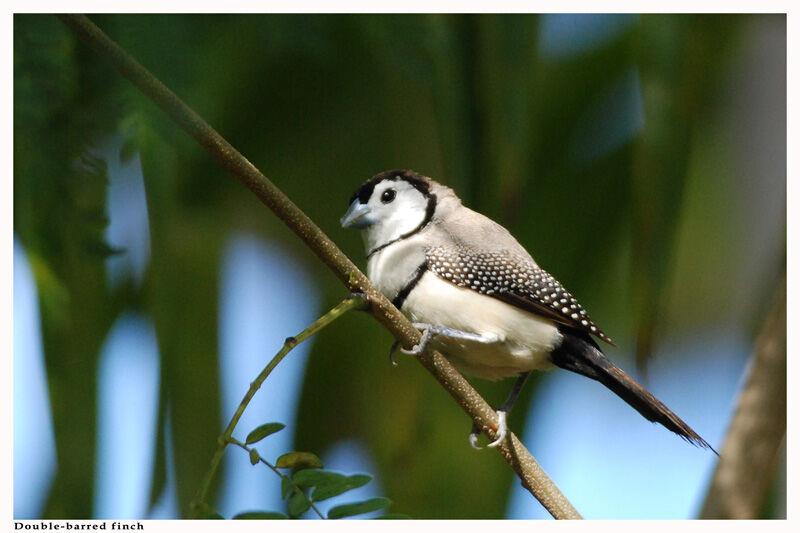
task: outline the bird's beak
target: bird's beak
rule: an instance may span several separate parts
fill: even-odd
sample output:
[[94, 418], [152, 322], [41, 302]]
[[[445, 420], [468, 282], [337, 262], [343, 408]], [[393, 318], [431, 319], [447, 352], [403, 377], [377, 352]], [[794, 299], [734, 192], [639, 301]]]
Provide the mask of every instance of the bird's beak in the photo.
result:
[[342, 227], [347, 228], [360, 229], [358, 230], [364, 229], [372, 225], [377, 221], [374, 216], [371, 215], [371, 208], [367, 205], [361, 203], [359, 199], [355, 199], [351, 204], [345, 215], [340, 220]]

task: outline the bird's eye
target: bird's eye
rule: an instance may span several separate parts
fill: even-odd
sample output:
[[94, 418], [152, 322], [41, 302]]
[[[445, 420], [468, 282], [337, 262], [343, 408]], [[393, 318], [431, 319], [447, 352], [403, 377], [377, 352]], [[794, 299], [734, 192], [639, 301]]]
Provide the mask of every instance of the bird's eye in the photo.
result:
[[381, 197], [381, 201], [385, 204], [387, 204], [391, 202], [395, 199], [396, 193], [395, 189], [389, 188], [391, 189], [387, 189], [382, 193]]

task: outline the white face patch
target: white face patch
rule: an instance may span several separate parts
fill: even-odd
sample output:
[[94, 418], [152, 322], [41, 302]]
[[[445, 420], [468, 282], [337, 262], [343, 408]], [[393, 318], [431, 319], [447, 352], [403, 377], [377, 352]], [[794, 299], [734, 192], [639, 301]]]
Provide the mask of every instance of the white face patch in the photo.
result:
[[368, 253], [378, 247], [395, 240], [417, 229], [425, 221], [428, 204], [428, 198], [421, 192], [405, 180], [399, 179], [387, 179], [377, 183], [367, 203], [371, 210], [370, 214], [378, 221], [364, 230], [364, 237]]

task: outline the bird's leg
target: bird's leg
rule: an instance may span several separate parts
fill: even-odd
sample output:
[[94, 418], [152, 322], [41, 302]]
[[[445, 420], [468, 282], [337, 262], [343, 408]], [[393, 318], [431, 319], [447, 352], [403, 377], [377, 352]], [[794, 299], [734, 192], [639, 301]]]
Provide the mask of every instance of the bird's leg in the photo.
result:
[[396, 366], [397, 364], [394, 357], [398, 349], [404, 353], [410, 355], [419, 355], [425, 350], [429, 341], [435, 336], [443, 336], [456, 339], [469, 340], [486, 344], [490, 344], [499, 341], [498, 337], [491, 335], [480, 335], [444, 326], [421, 323], [413, 323], [413, 326], [422, 332], [422, 337], [417, 345], [409, 350], [402, 348], [400, 342], [396, 341], [391, 345], [389, 356], [391, 364]]
[[440, 325], [434, 325], [423, 323], [413, 323], [414, 326], [422, 332], [422, 337], [419, 344], [409, 350], [401, 349], [404, 353], [411, 355], [418, 355], [424, 351], [429, 341], [435, 336], [440, 336], [489, 344], [496, 342], [500, 339], [493, 335], [482, 335], [468, 332]]
[[[496, 411], [498, 415], [498, 421], [497, 438], [487, 446], [491, 447], [496, 447], [507, 437], [508, 429], [506, 419], [508, 414], [516, 401], [530, 373], [530, 370], [519, 375], [515, 382], [509, 395], [506, 400]], [[483, 448], [477, 445], [477, 441], [480, 431], [477, 425], [473, 424], [472, 430], [469, 436], [469, 441], [471, 446], [476, 449]]]

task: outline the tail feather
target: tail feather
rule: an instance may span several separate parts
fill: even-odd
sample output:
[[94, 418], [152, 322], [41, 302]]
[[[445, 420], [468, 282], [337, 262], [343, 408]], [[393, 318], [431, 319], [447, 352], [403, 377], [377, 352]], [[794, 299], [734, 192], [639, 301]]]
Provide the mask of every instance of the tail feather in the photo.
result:
[[590, 337], [582, 333], [565, 329], [562, 330], [563, 338], [562, 344], [551, 353], [551, 360], [557, 366], [580, 374], [600, 382], [616, 394], [648, 420], [659, 423], [688, 442], [702, 448], [706, 448], [718, 455], [714, 449], [690, 427], [652, 394], [609, 360]]

